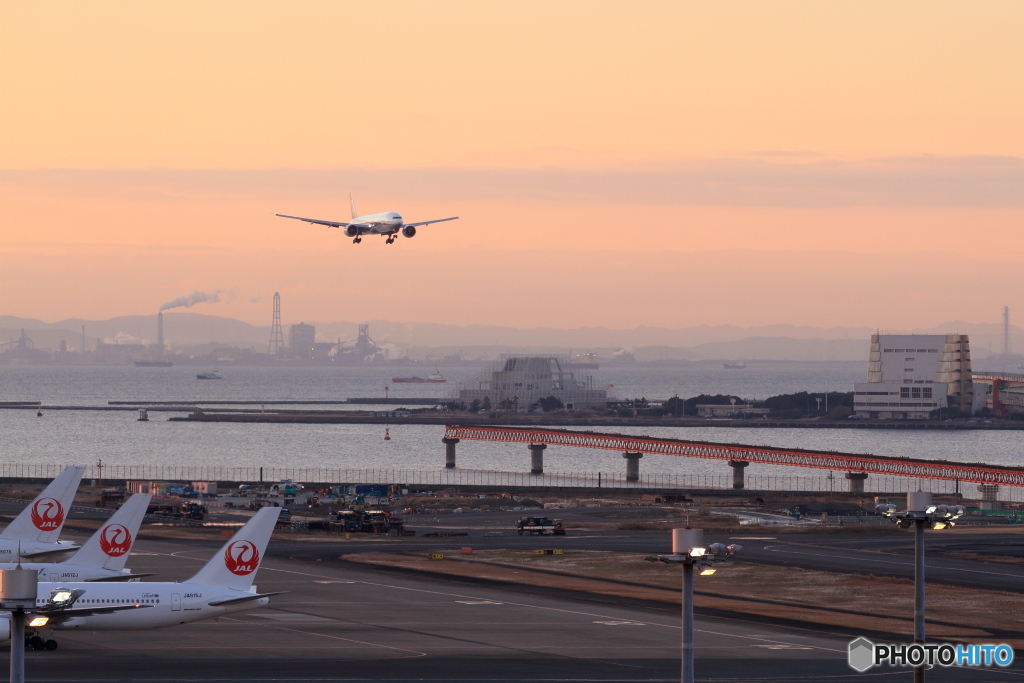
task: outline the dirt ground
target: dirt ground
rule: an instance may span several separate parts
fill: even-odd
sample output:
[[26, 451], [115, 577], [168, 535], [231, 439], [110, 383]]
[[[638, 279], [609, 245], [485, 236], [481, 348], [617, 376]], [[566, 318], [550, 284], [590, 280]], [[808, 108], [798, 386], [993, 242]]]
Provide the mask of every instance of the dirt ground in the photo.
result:
[[[716, 609], [825, 626], [851, 628], [912, 637], [913, 587], [912, 580], [854, 575], [761, 565], [735, 561], [723, 564], [713, 576], [695, 578], [695, 605], [699, 608]], [[562, 555], [535, 555], [527, 551], [496, 550], [444, 555], [444, 560], [431, 560], [421, 553], [363, 553], [342, 555], [344, 560], [451, 575], [473, 577], [528, 585], [680, 604], [681, 569], [658, 562], [647, 562], [642, 555], [604, 551], [567, 551]], [[1017, 647], [1024, 646], [1024, 596], [1009, 593], [933, 585], [928, 587], [928, 638], [988, 642], [996, 638]]]

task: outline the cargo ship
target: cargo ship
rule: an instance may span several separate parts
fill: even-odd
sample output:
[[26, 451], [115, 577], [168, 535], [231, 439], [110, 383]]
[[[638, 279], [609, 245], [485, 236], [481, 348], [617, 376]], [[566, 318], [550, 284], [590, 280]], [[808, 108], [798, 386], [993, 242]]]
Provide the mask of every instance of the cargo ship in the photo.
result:
[[745, 369], [746, 367], [745, 363], [741, 361], [742, 362], [736, 363], [723, 363], [723, 369]]
[[394, 383], [444, 383], [447, 381], [438, 371], [425, 378], [416, 376], [410, 377], [393, 377], [391, 381]]

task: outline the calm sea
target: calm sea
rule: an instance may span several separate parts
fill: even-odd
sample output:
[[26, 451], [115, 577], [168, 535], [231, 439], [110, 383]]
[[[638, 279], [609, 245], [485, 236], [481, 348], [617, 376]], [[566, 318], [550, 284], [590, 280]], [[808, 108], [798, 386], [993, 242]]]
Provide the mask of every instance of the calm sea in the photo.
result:
[[[105, 463], [123, 465], [157, 464], [284, 467], [434, 469], [443, 466], [442, 426], [390, 426], [390, 441], [383, 440], [384, 427], [376, 425], [321, 425], [194, 423], [167, 422], [165, 413], [154, 414], [150, 422], [139, 423], [134, 412], [48, 411], [39, 419], [32, 410], [0, 410], [0, 445], [2, 462], [53, 463], [93, 463], [101, 457]], [[450, 382], [442, 385], [396, 385], [390, 382], [392, 375], [427, 374], [434, 370], [372, 367], [345, 368], [223, 367], [221, 381], [197, 381], [195, 367], [144, 368], [120, 367], [0, 367], [0, 401], [32, 400], [55, 405], [102, 405], [112, 400], [188, 401], [215, 400], [340, 400], [345, 398], [383, 396], [387, 384], [392, 396], [442, 396], [481, 370], [474, 368], [438, 368]], [[717, 441], [1014, 465], [1024, 464], [1024, 433], [1003, 431], [833, 430], [708, 428], [638, 428], [619, 431]], [[744, 370], [726, 370], [720, 365], [604, 367], [593, 372], [596, 386], [615, 385], [611, 392], [622, 398], [726, 393], [754, 399], [796, 391], [849, 391], [866, 373], [862, 363], [764, 363], [752, 363]], [[511, 471], [527, 470], [528, 456], [523, 446], [468, 441], [459, 446], [459, 467]], [[552, 447], [545, 454], [545, 469], [552, 472], [621, 472], [624, 466], [620, 453]], [[648, 455], [642, 462], [642, 472], [665, 474], [720, 474], [729, 470], [722, 462]], [[823, 474], [819, 471], [752, 466], [748, 474]]]

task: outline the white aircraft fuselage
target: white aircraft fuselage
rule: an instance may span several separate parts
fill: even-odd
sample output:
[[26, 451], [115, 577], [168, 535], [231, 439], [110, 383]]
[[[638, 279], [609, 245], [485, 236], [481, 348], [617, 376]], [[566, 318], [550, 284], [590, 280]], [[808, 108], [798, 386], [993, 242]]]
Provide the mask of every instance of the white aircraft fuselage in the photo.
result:
[[252, 592], [196, 584], [148, 582], [114, 583], [72, 582], [42, 583], [38, 583], [37, 606], [45, 605], [55, 589], [82, 590], [82, 594], [74, 604], [74, 608], [98, 608], [121, 605], [143, 605], [144, 607], [105, 614], [74, 617], [62, 622], [49, 625], [53, 630], [130, 630], [168, 627], [222, 616], [263, 606], [269, 603], [269, 596], [221, 606], [210, 606], [210, 602], [253, 597]]
[[[113, 570], [67, 563], [56, 563], [50, 564], [21, 562], [20, 566], [24, 569], [37, 571], [40, 584], [44, 582], [61, 582], [65, 581], [78, 582], [88, 582], [120, 578], [131, 575], [131, 570]], [[7, 563], [0, 563], [0, 570], [13, 569], [18, 565]]]
[[8, 539], [0, 539], [0, 563], [13, 563], [17, 561], [19, 550], [23, 558], [44, 554], [78, 550], [79, 546], [69, 541], [61, 541], [50, 543], [31, 541], [16, 541]]

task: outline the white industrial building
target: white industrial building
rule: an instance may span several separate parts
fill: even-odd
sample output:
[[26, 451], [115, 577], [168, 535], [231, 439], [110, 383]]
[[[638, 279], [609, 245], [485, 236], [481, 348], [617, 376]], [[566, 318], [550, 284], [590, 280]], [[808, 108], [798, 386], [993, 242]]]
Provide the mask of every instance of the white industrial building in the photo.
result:
[[595, 388], [592, 375], [578, 380], [573, 373], [566, 370], [570, 367], [569, 358], [560, 356], [528, 356], [502, 355], [497, 363], [488, 368], [459, 390], [459, 401], [469, 404], [474, 400], [487, 401], [493, 409], [527, 410], [540, 399], [553, 396], [559, 399], [567, 409], [589, 409], [606, 407], [608, 400], [607, 391]]
[[973, 388], [969, 341], [967, 335], [883, 335], [872, 335], [867, 382], [855, 384], [854, 409], [857, 417], [877, 419], [928, 419], [935, 410], [949, 408], [968, 413], [973, 411]]

